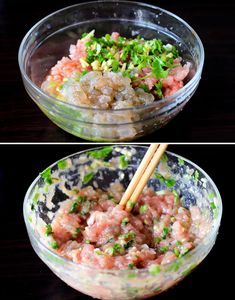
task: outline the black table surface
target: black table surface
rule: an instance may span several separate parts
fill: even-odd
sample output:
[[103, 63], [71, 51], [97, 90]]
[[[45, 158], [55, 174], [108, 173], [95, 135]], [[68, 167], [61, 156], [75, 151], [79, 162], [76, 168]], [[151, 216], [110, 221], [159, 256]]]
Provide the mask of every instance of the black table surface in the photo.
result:
[[[205, 48], [206, 58], [201, 81], [198, 90], [180, 114], [165, 127], [154, 133], [138, 140], [140, 142], [152, 142], [156, 141], [181, 142], [185, 141], [204, 142], [233, 142], [235, 131], [235, 90], [234, 86], [235, 80], [235, 24], [234, 20], [235, 14], [235, 2], [230, 0], [217, 1], [209, 0], [180, 0], [176, 1], [164, 0], [152, 1], [152, 3], [171, 11], [187, 21], [196, 31], [202, 39]], [[17, 53], [21, 40], [28, 30], [39, 20], [53, 11], [78, 2], [77, 0], [71, 1], [62, 0], [54, 1], [40, 0], [37, 4], [33, 1], [26, 1], [0, 0], [0, 73], [1, 89], [0, 112], [0, 142], [81, 142], [82, 140], [65, 132], [52, 123], [39, 109], [28, 96], [23, 86], [17, 60]]]
[[[92, 299], [77, 292], [58, 279], [38, 257], [31, 247], [24, 224], [22, 211], [23, 199], [27, 189], [39, 172], [55, 161], [72, 153], [91, 147], [87, 145], [1, 145], [0, 170], [0, 277], [0, 299], [4, 300], [13, 299], [33, 300]], [[235, 146], [216, 145], [170, 145], [169, 150], [188, 158], [204, 169], [212, 178], [216, 184], [222, 196], [224, 210], [219, 234], [213, 249], [203, 262], [184, 280], [174, 288], [156, 297], [157, 300], [178, 299], [218, 299], [231, 292], [233, 288], [231, 283], [234, 277], [234, 259], [232, 242], [234, 235], [233, 224], [235, 207], [233, 186], [234, 176], [230, 175], [229, 169], [234, 170], [234, 161], [233, 157]], [[216, 162], [219, 156], [221, 161]]]

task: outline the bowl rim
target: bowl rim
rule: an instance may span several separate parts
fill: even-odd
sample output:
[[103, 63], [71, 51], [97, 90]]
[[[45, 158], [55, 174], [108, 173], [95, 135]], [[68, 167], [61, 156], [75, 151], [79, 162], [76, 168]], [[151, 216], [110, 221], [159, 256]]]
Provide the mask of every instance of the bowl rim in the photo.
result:
[[[104, 112], [108, 113], [111, 112], [120, 112], [125, 111], [140, 110], [144, 108], [153, 108], [157, 105], [164, 104], [164, 108], [168, 104], [173, 104], [178, 105], [177, 101], [173, 100], [185, 92], [189, 88], [195, 84], [200, 78], [204, 63], [205, 57], [205, 53], [202, 41], [201, 40], [196, 32], [188, 23], [178, 16], [173, 13], [158, 6], [153, 5], [142, 2], [122, 0], [113, 1], [111, 0], [95, 0], [97, 1], [82, 2], [78, 4], [70, 5], [51, 13], [43, 18], [34, 25], [26, 34], [21, 42], [18, 53], [18, 62], [22, 76], [31, 87], [42, 97], [53, 103], [57, 102], [61, 104], [65, 104], [73, 109], [86, 110], [94, 112]], [[141, 105], [133, 107], [128, 108], [114, 109], [105, 109], [82, 106], [77, 105], [62, 101], [52, 96], [45, 92], [34, 83], [29, 77], [26, 73], [23, 62], [25, 57], [24, 51], [24, 47], [29, 37], [37, 27], [50, 18], [57, 14], [74, 7], [78, 7], [86, 5], [94, 4], [96, 3], [102, 4], [112, 3], [116, 3], [117, 5], [120, 3], [135, 5], [148, 8], [155, 9], [159, 10], [171, 16], [179, 21], [190, 30], [195, 37], [198, 43], [200, 55], [201, 57], [198, 68], [196, 72], [190, 80], [179, 90], [172, 95], [162, 98], [162, 99], [146, 105]]]
[[[25, 195], [23, 203], [23, 213], [24, 219], [30, 240], [32, 238], [47, 252], [51, 255], [63, 261], [63, 263], [68, 264], [75, 268], [80, 268], [88, 270], [96, 270], [97, 272], [117, 275], [119, 274], [124, 275], [122, 274], [137, 273], [135, 274], [149, 273], [149, 268], [136, 269], [132, 270], [126, 269], [122, 270], [112, 269], [102, 269], [82, 263], [77, 263], [65, 258], [53, 251], [48, 247], [39, 239], [34, 235], [34, 231], [30, 223], [26, 214], [27, 206], [27, 202], [29, 198], [31, 192], [33, 188], [37, 182], [40, 178], [40, 173], [34, 180], [29, 187]], [[218, 207], [220, 208], [217, 216], [213, 223], [212, 230], [199, 242], [201, 243], [191, 250], [181, 258], [177, 258], [171, 262], [163, 265], [160, 265], [161, 269], [165, 271], [169, 267], [176, 262], [188, 257], [191, 258], [195, 254], [199, 252], [203, 247], [205, 242], [208, 238], [217, 234], [221, 223], [223, 208], [222, 199], [219, 191], [217, 187], [211, 177], [200, 167], [196, 164], [190, 160], [182, 156], [177, 154], [170, 151], [165, 151], [173, 156], [183, 160], [190, 164], [195, 168], [201, 172], [210, 182], [215, 192], [215, 198], [217, 199]], [[80, 155], [83, 153], [100, 149], [105, 148], [105, 144], [101, 146], [88, 149], [73, 153], [58, 160], [46, 168], [51, 168], [56, 165], [58, 161], [63, 160], [75, 155]], [[111, 144], [110, 146], [124, 147], [128, 147], [143, 148], [147, 149], [148, 147], [144, 145], [130, 144]], [[39, 254], [35, 251], [37, 255]], [[208, 252], [206, 256], [209, 254]]]

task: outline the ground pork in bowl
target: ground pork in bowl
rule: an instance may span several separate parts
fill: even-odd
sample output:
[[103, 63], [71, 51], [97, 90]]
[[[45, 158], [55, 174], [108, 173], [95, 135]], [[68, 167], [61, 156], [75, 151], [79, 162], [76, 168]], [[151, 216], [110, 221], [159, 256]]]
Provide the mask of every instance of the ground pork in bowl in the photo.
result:
[[175, 154], [168, 152], [164, 155], [159, 165], [150, 179], [137, 204], [130, 213], [125, 212], [118, 203], [147, 149], [142, 146], [125, 146], [121, 145], [93, 149], [71, 155], [57, 162], [42, 172], [31, 185], [25, 197], [24, 206], [24, 217], [31, 243], [34, 249], [39, 256], [59, 278], [75, 289], [98, 299], [143, 299], [157, 294], [168, 289], [189, 274], [209, 253], [215, 242], [219, 227], [222, 213], [222, 205], [220, 195], [215, 185], [209, 176], [195, 164]]
[[[67, 131], [81, 138], [97, 141], [113, 141], [132, 140], [145, 135], [163, 126], [179, 113], [194, 93], [200, 80], [204, 59], [204, 51], [201, 41], [193, 29], [181, 19], [173, 14], [157, 7], [142, 3], [123, 1], [98, 1], [75, 5], [56, 12], [43, 19], [30, 30], [22, 41], [19, 52], [19, 64], [25, 86], [28, 93], [45, 114], [57, 125]], [[94, 37], [90, 36], [95, 31]]]

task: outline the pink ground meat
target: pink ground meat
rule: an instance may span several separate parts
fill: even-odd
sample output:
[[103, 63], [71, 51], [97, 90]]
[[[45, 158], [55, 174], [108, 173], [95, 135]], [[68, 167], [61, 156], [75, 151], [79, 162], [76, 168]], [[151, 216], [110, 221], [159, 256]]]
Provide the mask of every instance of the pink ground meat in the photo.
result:
[[151, 189], [146, 189], [140, 197], [138, 202], [131, 213], [124, 211], [121, 206], [117, 204], [120, 199], [115, 199], [112, 194], [106, 193], [100, 190], [95, 190], [91, 187], [87, 187], [79, 191], [77, 200], [67, 200], [62, 203], [51, 224], [51, 228], [50, 239], [55, 240], [57, 247], [53, 250], [62, 256], [75, 262], [103, 269], [121, 269], [144, 268], [154, 264], [163, 264], [170, 263], [178, 257], [182, 256], [195, 247], [199, 240], [205, 236], [210, 226], [201, 213], [199, 208], [195, 206], [188, 209], [183, 208], [180, 202], [172, 192], [166, 192], [162, 195], [158, 195]]
[[[126, 48], [122, 48], [128, 39], [121, 37], [118, 32], [112, 32], [108, 39], [115, 44], [102, 46], [94, 40], [94, 30], [88, 34], [75, 42], [75, 44], [70, 45], [68, 57], [62, 57], [51, 69], [41, 86], [43, 90], [59, 99], [75, 105], [89, 107], [105, 109], [120, 109], [149, 104], [164, 97], [172, 95], [184, 86], [184, 81], [188, 76], [192, 64], [188, 62], [183, 65], [181, 57], [170, 52], [173, 46], [169, 44], [165, 45], [157, 52], [153, 55], [151, 52], [153, 45], [145, 43], [151, 42], [154, 43], [155, 39], [148, 41], [141, 39], [138, 40], [138, 45], [141, 49], [136, 52], [136, 56], [131, 57], [131, 52], [125, 55]], [[165, 69], [161, 70], [168, 70], [166, 75], [162, 74], [157, 75], [153, 72], [154, 62], [140, 63], [140, 58], [151, 56], [160, 58], [161, 63], [158, 69], [163, 65]], [[104, 54], [100, 52], [102, 47], [106, 47], [106, 54], [109, 53], [109, 57], [104, 58]], [[145, 47], [148, 52], [143, 55], [140, 50]], [[170, 68], [167, 57], [172, 59]], [[102, 40], [107, 40], [105, 35]], [[134, 49], [135, 49], [133, 45], [129, 44]], [[133, 42], [132, 38], [129, 43]], [[114, 67], [115, 64], [119, 66]]]

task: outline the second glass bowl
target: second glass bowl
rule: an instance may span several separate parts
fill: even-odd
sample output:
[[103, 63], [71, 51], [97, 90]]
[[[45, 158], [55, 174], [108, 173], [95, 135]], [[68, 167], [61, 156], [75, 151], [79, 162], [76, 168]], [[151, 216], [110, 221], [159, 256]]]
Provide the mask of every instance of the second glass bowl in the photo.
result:
[[[90, 152], [98, 149], [96, 148], [73, 154], [59, 162], [53, 164], [50, 168], [54, 182], [48, 186], [41, 176], [37, 177], [28, 189], [24, 202], [24, 217], [31, 243], [35, 251], [44, 262], [56, 275], [73, 288], [95, 298], [111, 300], [119, 299], [123, 300], [142, 299], [153, 296], [169, 288], [181, 280], [193, 270], [209, 253], [215, 242], [220, 224], [222, 213], [222, 204], [219, 192], [211, 178], [198, 166], [186, 159], [173, 153], [168, 152], [156, 170], [158, 172], [166, 172], [175, 183], [169, 190], [176, 190], [181, 196], [183, 206], [187, 208], [191, 205], [197, 205], [211, 223], [211, 230], [196, 247], [185, 255], [167, 264], [161, 266], [161, 272], [154, 275], [150, 273], [148, 269], [124, 270], [101, 270], [87, 265], [75, 263], [58, 255], [49, 248], [39, 231], [37, 225], [44, 224], [57, 210], [61, 201], [67, 199], [59, 187], [60, 182], [65, 183], [73, 190], [89, 185], [106, 191], [110, 184], [118, 179], [125, 188], [128, 184], [131, 176], [136, 170], [148, 147], [138, 146], [114, 146], [107, 157], [94, 159], [90, 157]], [[123, 169], [110, 167], [108, 162], [124, 153], [132, 153], [127, 167]], [[157, 191], [166, 189], [165, 185], [154, 177], [147, 183]], [[82, 176], [92, 164], [94, 176], [88, 184], [82, 183]], [[37, 195], [42, 195], [36, 202]]]

